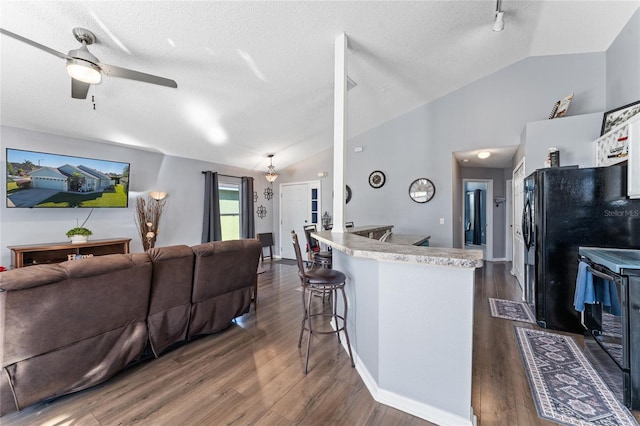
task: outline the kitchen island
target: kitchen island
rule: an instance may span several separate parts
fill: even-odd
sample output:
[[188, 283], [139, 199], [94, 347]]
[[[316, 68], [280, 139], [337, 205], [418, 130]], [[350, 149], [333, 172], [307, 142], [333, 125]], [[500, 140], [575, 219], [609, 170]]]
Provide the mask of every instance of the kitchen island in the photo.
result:
[[348, 326], [357, 369], [365, 384], [375, 400], [435, 423], [445, 425], [471, 425], [475, 422], [471, 405], [474, 271], [482, 265], [482, 251], [476, 250], [450, 249], [397, 244], [380, 241], [350, 232], [338, 233], [324, 231], [313, 233], [313, 237], [333, 248], [333, 267], [347, 275]]

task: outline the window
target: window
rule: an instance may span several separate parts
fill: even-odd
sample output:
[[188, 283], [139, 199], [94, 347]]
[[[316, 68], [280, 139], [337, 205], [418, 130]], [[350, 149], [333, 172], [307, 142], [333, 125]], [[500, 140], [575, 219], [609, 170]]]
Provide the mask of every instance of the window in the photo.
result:
[[219, 182], [219, 188], [220, 214], [222, 236], [222, 240], [232, 240], [240, 238], [240, 184], [226, 183]]

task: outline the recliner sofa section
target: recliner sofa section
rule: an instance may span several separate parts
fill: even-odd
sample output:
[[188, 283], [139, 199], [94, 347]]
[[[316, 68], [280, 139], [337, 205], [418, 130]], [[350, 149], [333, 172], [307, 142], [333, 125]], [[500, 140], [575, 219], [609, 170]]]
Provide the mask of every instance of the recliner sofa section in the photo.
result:
[[156, 358], [174, 345], [183, 343], [198, 335], [213, 333], [228, 327], [233, 319], [249, 311], [261, 246], [257, 240], [238, 240], [203, 244], [192, 247], [182, 245], [150, 249], [147, 253], [109, 255], [48, 265], [29, 266], [0, 273], [0, 338], [2, 343], [0, 381], [0, 416], [26, 407], [35, 403], [84, 389], [105, 381], [130, 364], [141, 359], [148, 343]]

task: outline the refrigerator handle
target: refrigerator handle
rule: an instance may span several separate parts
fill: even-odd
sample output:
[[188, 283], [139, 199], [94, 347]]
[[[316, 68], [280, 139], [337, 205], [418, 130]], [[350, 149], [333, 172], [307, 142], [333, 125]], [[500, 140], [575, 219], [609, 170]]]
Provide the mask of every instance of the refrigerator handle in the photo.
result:
[[528, 250], [531, 248], [533, 243], [532, 238], [532, 217], [530, 201], [526, 199], [522, 215], [522, 232], [524, 240], [525, 246]]

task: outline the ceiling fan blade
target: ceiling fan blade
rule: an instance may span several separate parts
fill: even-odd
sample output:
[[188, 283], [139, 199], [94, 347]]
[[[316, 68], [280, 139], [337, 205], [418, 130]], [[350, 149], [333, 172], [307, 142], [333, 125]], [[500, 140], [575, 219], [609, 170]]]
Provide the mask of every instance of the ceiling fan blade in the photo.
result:
[[37, 48], [44, 51], [63, 59], [71, 59], [68, 55], [50, 48], [34, 41], [26, 38], [14, 33], [0, 27], [0, 33], [8, 36]]
[[149, 74], [111, 65], [100, 63], [98, 65], [102, 70], [105, 75], [150, 83], [173, 88], [177, 88], [177, 83], [173, 80]]
[[86, 99], [90, 85], [90, 84], [72, 78], [72, 98], [79, 99]]

